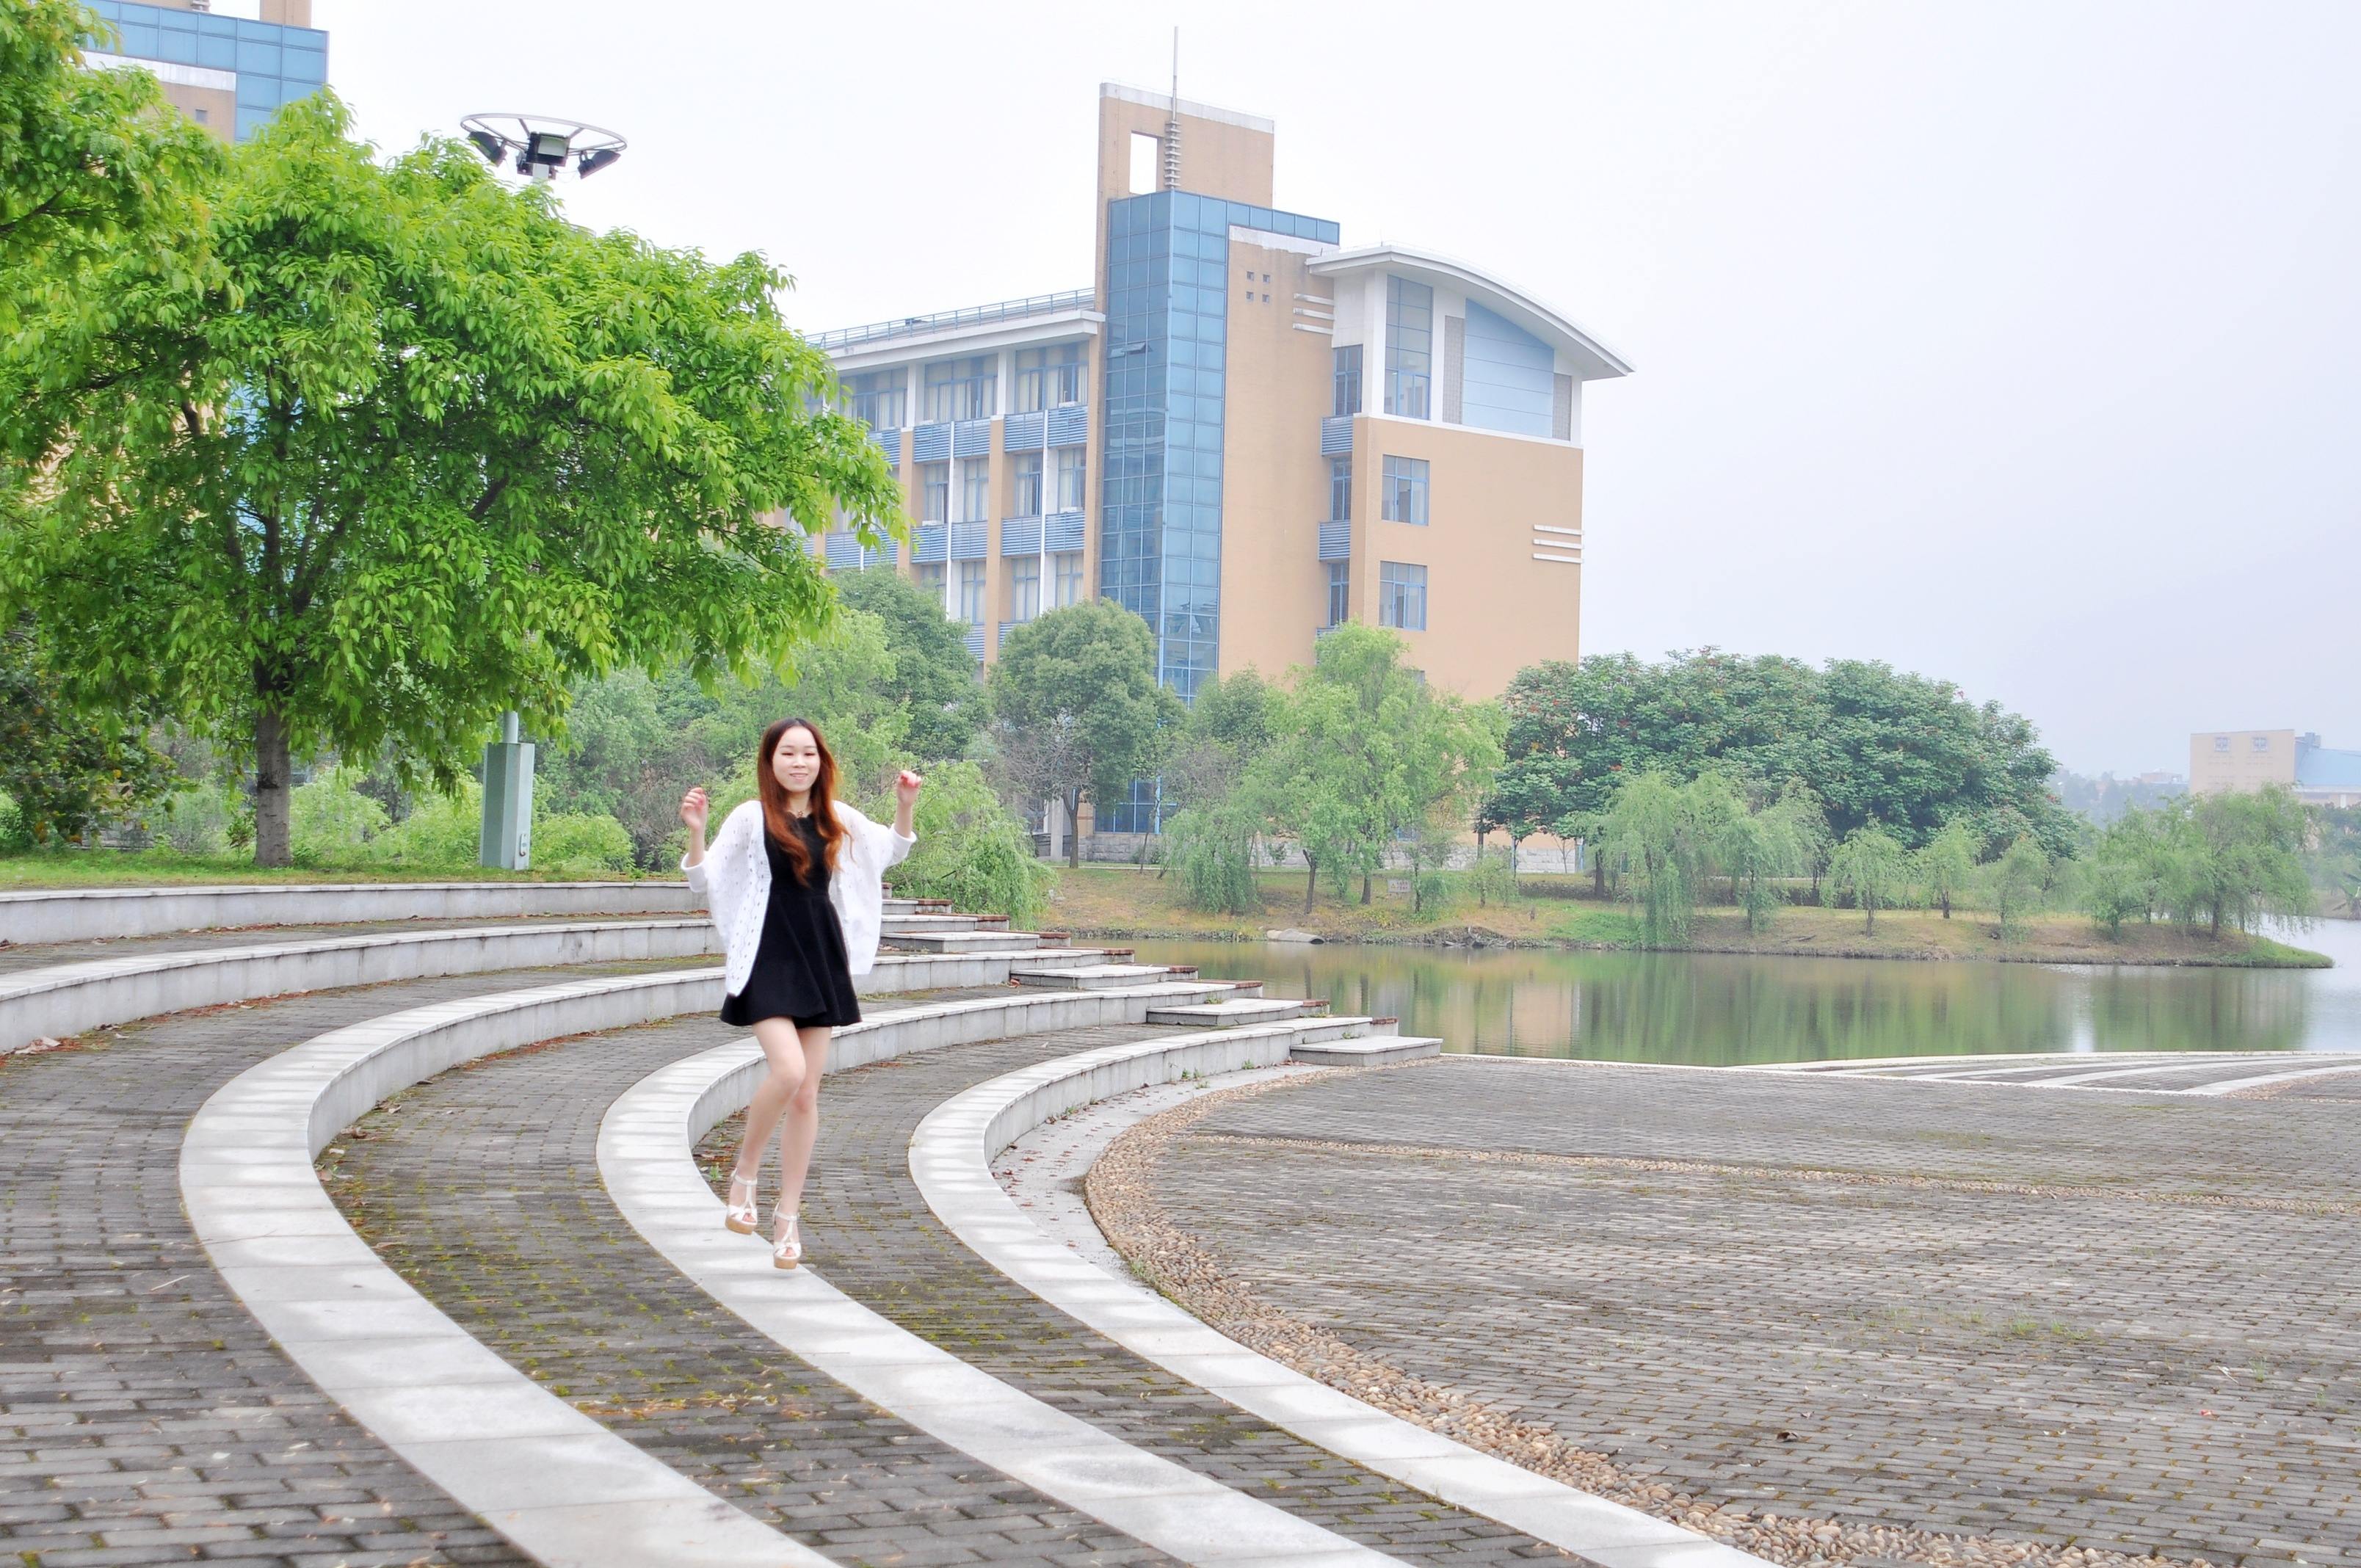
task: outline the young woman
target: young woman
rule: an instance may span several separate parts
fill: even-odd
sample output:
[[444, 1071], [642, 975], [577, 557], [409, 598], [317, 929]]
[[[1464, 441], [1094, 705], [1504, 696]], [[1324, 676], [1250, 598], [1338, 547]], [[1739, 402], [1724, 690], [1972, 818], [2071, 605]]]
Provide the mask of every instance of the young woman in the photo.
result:
[[679, 809], [690, 834], [683, 865], [691, 891], [705, 895], [726, 949], [725, 1023], [751, 1027], [770, 1069], [752, 1097], [725, 1209], [729, 1229], [749, 1234], [758, 1226], [757, 1183], [764, 1148], [774, 1125], [778, 1129], [784, 1175], [772, 1242], [774, 1266], [794, 1269], [803, 1255], [796, 1216], [818, 1129], [817, 1098], [832, 1029], [861, 1020], [851, 978], [872, 969], [881, 929], [883, 873], [913, 848], [912, 817], [922, 779], [905, 770], [896, 780], [896, 813], [890, 830], [834, 798], [835, 762], [816, 726], [794, 718], [770, 725], [759, 742], [755, 768], [758, 795], [730, 813], [707, 852], [708, 796], [702, 788], [688, 791]]

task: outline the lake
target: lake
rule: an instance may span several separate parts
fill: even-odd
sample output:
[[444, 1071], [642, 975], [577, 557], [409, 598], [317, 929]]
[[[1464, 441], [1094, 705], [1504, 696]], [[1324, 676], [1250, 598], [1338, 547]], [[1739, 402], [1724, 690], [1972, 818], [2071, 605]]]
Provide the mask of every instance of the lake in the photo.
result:
[[2159, 1050], [2361, 1050], [2361, 922], [2322, 921], [2302, 931], [2274, 931], [2283, 940], [2332, 956], [2339, 967], [2326, 970], [2147, 968], [1760, 957], [1730, 955], [1140, 940], [1141, 960], [1195, 965], [1209, 978], [1265, 980], [1269, 996], [1327, 996], [1338, 1012], [1399, 1016], [1405, 1033], [1442, 1037], [1446, 1051], [1709, 1065], [1947, 1053]]

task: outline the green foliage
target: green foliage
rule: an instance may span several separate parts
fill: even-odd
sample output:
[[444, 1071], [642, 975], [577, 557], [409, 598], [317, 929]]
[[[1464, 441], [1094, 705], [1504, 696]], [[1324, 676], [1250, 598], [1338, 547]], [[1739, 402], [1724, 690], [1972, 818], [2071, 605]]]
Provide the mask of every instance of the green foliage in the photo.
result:
[[2026, 721], [1992, 703], [1971, 705], [1955, 687], [1872, 662], [1832, 661], [1819, 669], [1776, 655], [1748, 659], [1707, 650], [1649, 664], [1626, 654], [1538, 664], [1519, 672], [1503, 700], [1509, 716], [1505, 760], [1488, 812], [1519, 836], [1599, 817], [1625, 773], [1660, 770], [1677, 783], [1718, 771], [1756, 792], [1799, 783], [1818, 801], [1837, 839], [1875, 820], [1909, 845], [1918, 845], [1953, 818], [1964, 817], [1989, 849], [2029, 830], [2057, 851], [2071, 847], [2072, 823], [2046, 793], [2055, 765]]
[[1293, 672], [1291, 688], [1268, 699], [1267, 726], [1272, 739], [1247, 772], [1246, 782], [1273, 831], [1296, 842], [1307, 861], [1305, 910], [1310, 911], [1322, 873], [1340, 889], [1353, 877], [1370, 878], [1390, 847], [1426, 828], [1464, 823], [1499, 763], [1502, 716], [1493, 704], [1471, 705], [1433, 690], [1401, 663], [1402, 640], [1391, 630], [1349, 622], [1317, 640], [1314, 664]]
[[2313, 914], [2312, 892], [2301, 858], [2312, 828], [2307, 811], [2288, 789], [2274, 786], [2256, 793], [2199, 795], [2166, 807], [2176, 876], [2171, 901], [2183, 922], [2203, 921], [2216, 938], [2226, 927], [2247, 932], [2265, 915], [2301, 921]]
[[[908, 858], [889, 873], [897, 895], [947, 898], [962, 910], [1005, 914], [1018, 927], [1034, 921], [1055, 884], [1056, 872], [1034, 857], [1029, 833], [1004, 806], [977, 764], [961, 762], [934, 764], [918, 800], [913, 825], [918, 842]], [[870, 814], [890, 821], [892, 807], [880, 802]]]
[[2038, 907], [2050, 872], [2050, 859], [2029, 835], [2016, 839], [1991, 866], [1988, 874], [1989, 894], [2004, 942], [2021, 939], [2028, 916]]
[[473, 778], [462, 778], [450, 793], [427, 793], [419, 797], [409, 814], [377, 836], [368, 848], [370, 861], [389, 866], [418, 871], [448, 870], [477, 864], [481, 846], [481, 787]]
[[389, 825], [389, 815], [383, 806], [354, 787], [360, 775], [357, 770], [338, 768], [323, 771], [292, 792], [290, 803], [290, 830], [293, 856], [300, 865], [338, 865], [358, 860], [367, 845]]
[[156, 824], [157, 836], [172, 850], [192, 857], [218, 857], [251, 840], [250, 809], [233, 789], [210, 781], [186, 781], [185, 787], [167, 798]]
[[1750, 930], [1759, 934], [1768, 929], [1784, 898], [1781, 880], [1806, 869], [1807, 829], [1798, 807], [1785, 801], [1758, 811], [1747, 809], [1733, 789], [1730, 794], [1738, 809], [1723, 814], [1721, 826], [1713, 841], [1713, 854], [1732, 883], [1735, 901], [1744, 909]]
[[[1186, 719], [1185, 707], [1156, 677], [1154, 640], [1146, 621], [1111, 600], [1093, 598], [1050, 611], [1011, 630], [990, 674], [989, 687], [1000, 763], [1014, 794], [1064, 801], [1071, 822], [1084, 796], [1105, 802], [1126, 794], [1131, 779], [1153, 773]], [[1079, 863], [1079, 841], [1071, 841], [1069, 863]]]
[[1954, 903], [1972, 886], [1976, 872], [1976, 845], [1971, 832], [1963, 822], [1952, 822], [1930, 838], [1915, 857], [1912, 870], [1927, 902], [1939, 906], [1944, 919], [1949, 919]]
[[1242, 915], [1260, 910], [1262, 903], [1256, 878], [1257, 839], [1261, 825], [1261, 814], [1235, 795], [1202, 805], [1185, 807], [1170, 819], [1166, 828], [1170, 863], [1180, 872], [1184, 903], [1191, 908], [1210, 913]]
[[1866, 930], [1873, 934], [1876, 910], [1899, 905], [1905, 890], [1910, 856], [1897, 839], [1873, 824], [1854, 829], [1837, 846], [1830, 858], [1828, 872], [1831, 886], [1838, 895], [1864, 911]]
[[17, 832], [38, 843], [79, 839], [113, 820], [139, 820], [164, 800], [175, 784], [172, 764], [148, 740], [148, 726], [137, 711], [77, 710], [60, 693], [65, 684], [56, 655], [36, 635], [30, 619], [21, 617], [0, 636], [0, 786], [11, 798]]
[[143, 71], [92, 71], [82, 64], [81, 38], [104, 31], [84, 6], [71, 0], [14, 0], [0, 10], [0, 338], [13, 333], [25, 316], [78, 285], [90, 270], [122, 258], [159, 270], [173, 264], [162, 252], [170, 239], [195, 218], [195, 193], [222, 160], [219, 144], [167, 104], [155, 76]]
[[782, 324], [774, 295], [785, 280], [752, 255], [722, 263], [568, 224], [543, 192], [506, 190], [465, 145], [436, 140], [383, 164], [346, 137], [346, 112], [325, 93], [285, 108], [264, 133], [227, 151], [183, 244], [111, 250], [71, 290], [49, 290], [0, 351], [0, 440], [20, 501], [0, 564], [0, 614], [30, 608], [53, 636], [78, 650], [66, 696], [89, 707], [157, 702], [197, 730], [249, 745], [258, 769], [258, 861], [283, 861], [285, 769], [291, 755], [394, 756], [404, 784], [455, 782], [502, 708], [518, 708], [534, 734], [559, 732], [569, 680], [587, 674], [680, 662], [699, 680], [776, 663], [831, 615], [834, 600], [796, 531], [774, 521], [848, 515], [873, 535], [897, 507], [889, 471], [858, 423], [824, 409], [828, 362]]
[[1653, 948], [1676, 947], [1687, 941], [1707, 867], [1708, 839], [1700, 828], [1693, 789], [1657, 771], [1635, 773], [1620, 782], [1600, 824], [1598, 851], [1604, 862], [1619, 874], [1621, 893], [1639, 905], [1641, 945]]
[[886, 566], [840, 575], [834, 581], [840, 601], [848, 607], [877, 618], [884, 624], [895, 667], [877, 689], [906, 709], [906, 748], [924, 762], [961, 758], [982, 726], [987, 705], [972, 655], [966, 650], [966, 627], [945, 617], [939, 598]]
[[25, 852], [34, 847], [35, 839], [25, 823], [22, 812], [14, 800], [4, 792], [0, 792], [0, 854], [14, 854]]
[[1496, 850], [1479, 843], [1473, 862], [1462, 879], [1460, 893], [1475, 901], [1479, 907], [1505, 906], [1514, 902], [1517, 893], [1513, 846], [1505, 845]]
[[2315, 828], [2305, 860], [2308, 872], [2320, 896], [2332, 911], [2340, 910], [2346, 918], [2361, 918], [2361, 807], [2321, 808], [2314, 812]]
[[593, 877], [631, 871], [633, 865], [633, 841], [622, 824], [610, 816], [579, 813], [537, 816], [533, 828], [532, 857], [535, 870], [562, 876]]

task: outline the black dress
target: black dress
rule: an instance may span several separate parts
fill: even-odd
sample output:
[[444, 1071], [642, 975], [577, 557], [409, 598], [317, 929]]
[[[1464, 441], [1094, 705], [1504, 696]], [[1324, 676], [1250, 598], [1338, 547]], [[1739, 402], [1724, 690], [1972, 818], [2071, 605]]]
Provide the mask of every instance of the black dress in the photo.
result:
[[808, 816], [793, 819], [808, 852], [811, 872], [799, 880], [785, 851], [765, 828], [763, 837], [771, 874], [771, 886], [759, 947], [749, 980], [741, 992], [725, 999], [719, 1017], [726, 1024], [743, 1026], [766, 1018], [787, 1018], [797, 1027], [840, 1026], [862, 1020], [840, 923], [829, 896], [829, 871], [821, 837]]

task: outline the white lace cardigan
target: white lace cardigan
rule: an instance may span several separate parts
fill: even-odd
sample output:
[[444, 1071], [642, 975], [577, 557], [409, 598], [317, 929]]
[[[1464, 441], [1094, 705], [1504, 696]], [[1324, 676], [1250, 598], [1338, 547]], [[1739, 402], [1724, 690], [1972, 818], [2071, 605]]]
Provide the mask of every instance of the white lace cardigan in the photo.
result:
[[[760, 943], [772, 881], [759, 801], [747, 801], [727, 817], [701, 863], [681, 862], [691, 892], [705, 896], [726, 950], [725, 995], [737, 995], [748, 982]], [[844, 932], [851, 974], [858, 976], [871, 971], [881, 936], [884, 871], [906, 858], [916, 842], [839, 800], [833, 806], [847, 836], [829, 883], [829, 895]]]

